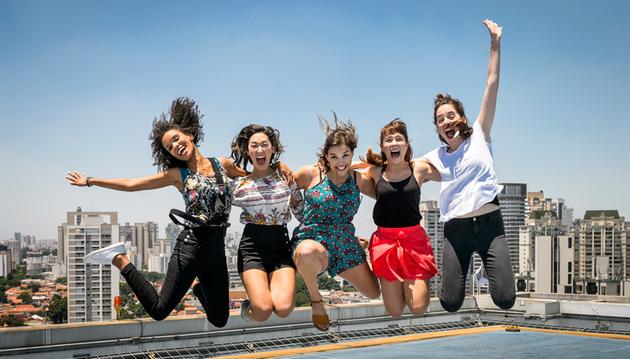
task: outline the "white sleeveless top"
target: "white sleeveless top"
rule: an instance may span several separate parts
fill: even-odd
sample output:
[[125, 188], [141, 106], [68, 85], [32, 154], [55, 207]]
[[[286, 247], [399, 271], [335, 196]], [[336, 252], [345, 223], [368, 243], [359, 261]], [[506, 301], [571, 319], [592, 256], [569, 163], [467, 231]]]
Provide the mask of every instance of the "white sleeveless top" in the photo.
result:
[[477, 120], [473, 125], [473, 132], [470, 138], [466, 139], [454, 152], [448, 153], [446, 145], [433, 150], [422, 156], [429, 160], [441, 175], [441, 184], [439, 205], [441, 214], [440, 221], [444, 222], [477, 210], [485, 204], [491, 202], [501, 191], [502, 187], [498, 183], [493, 164], [492, 149], [491, 143], [487, 141]]

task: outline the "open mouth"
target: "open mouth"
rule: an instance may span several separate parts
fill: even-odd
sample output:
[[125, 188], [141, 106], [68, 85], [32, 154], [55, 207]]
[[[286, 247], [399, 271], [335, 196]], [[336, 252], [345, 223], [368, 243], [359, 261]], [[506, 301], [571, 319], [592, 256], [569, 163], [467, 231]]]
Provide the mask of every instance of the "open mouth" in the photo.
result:
[[401, 157], [401, 153], [399, 149], [392, 149], [390, 152], [390, 153], [392, 160], [397, 160]]
[[347, 169], [349, 167], [346, 165], [342, 165], [344, 166], [339, 165], [334, 167], [337, 171], [341, 172]]
[[260, 166], [264, 166], [266, 162], [266, 158], [264, 157], [256, 157], [256, 163]]
[[186, 149], [186, 147], [182, 145], [183, 146], [179, 146], [178, 151], [177, 150], [178, 155], [183, 156], [184, 153]]

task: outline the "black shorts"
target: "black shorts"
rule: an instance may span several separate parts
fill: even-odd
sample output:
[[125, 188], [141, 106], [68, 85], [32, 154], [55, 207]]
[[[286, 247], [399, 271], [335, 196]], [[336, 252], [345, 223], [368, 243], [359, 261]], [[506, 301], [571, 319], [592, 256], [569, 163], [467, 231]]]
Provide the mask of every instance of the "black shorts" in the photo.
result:
[[246, 224], [241, 239], [238, 250], [237, 268], [239, 273], [243, 272], [250, 269], [259, 269], [269, 273], [284, 267], [296, 268], [291, 257], [291, 248], [287, 228], [285, 225], [264, 225]]

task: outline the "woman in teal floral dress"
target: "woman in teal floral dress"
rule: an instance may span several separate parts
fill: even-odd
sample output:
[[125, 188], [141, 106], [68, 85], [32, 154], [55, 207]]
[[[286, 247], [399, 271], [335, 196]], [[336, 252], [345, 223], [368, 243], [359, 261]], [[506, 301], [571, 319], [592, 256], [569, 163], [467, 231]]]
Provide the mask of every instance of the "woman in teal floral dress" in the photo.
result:
[[309, 291], [313, 313], [312, 318], [315, 327], [323, 331], [328, 330], [330, 324], [317, 283], [317, 276], [327, 270], [332, 277], [338, 275], [347, 280], [360, 292], [370, 298], [377, 298], [380, 293], [379, 286], [366, 261], [365, 253], [355, 234], [355, 228], [352, 221], [359, 207], [361, 192], [374, 198], [374, 186], [369, 178], [350, 168], [354, 151], [358, 142], [354, 126], [338, 121], [335, 114], [335, 129], [330, 128], [324, 119], [320, 119], [325, 128], [326, 140], [319, 156], [318, 165], [302, 167], [294, 175], [299, 188], [304, 188], [304, 219], [302, 224], [295, 229], [293, 237], [294, 261]]

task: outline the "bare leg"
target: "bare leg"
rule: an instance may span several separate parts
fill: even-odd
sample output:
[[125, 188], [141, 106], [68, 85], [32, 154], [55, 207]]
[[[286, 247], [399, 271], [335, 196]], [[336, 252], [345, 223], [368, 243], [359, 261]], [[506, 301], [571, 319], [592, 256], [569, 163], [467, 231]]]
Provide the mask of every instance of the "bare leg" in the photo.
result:
[[295, 269], [288, 267], [283, 267], [269, 274], [270, 280], [269, 287], [274, 313], [280, 317], [287, 317], [293, 310], [295, 303]]
[[339, 274], [343, 278], [349, 281], [361, 293], [371, 299], [375, 299], [379, 297], [380, 293], [380, 289], [376, 278], [369, 267], [367, 263], [363, 263]]
[[256, 321], [264, 321], [268, 319], [273, 311], [273, 305], [270, 291], [269, 290], [269, 283], [267, 274], [265, 271], [258, 269], [250, 269], [243, 272], [241, 276], [244, 285], [251, 305], [249, 310], [246, 314], [248, 317]]
[[[317, 278], [318, 274], [325, 270], [328, 265], [328, 255], [326, 250], [319, 242], [312, 240], [304, 240], [296, 247], [294, 261], [297, 267], [298, 271], [302, 277], [308, 290], [311, 301], [312, 313], [315, 316], [320, 316], [327, 315], [318, 286]], [[327, 327], [317, 327], [321, 330], [327, 330]]]
[[388, 314], [393, 317], [397, 317], [401, 316], [404, 311], [405, 305], [405, 293], [403, 289], [403, 282], [397, 281], [389, 281], [383, 278], [378, 278], [381, 286], [383, 300], [385, 308]]
[[414, 280], [404, 280], [404, 294], [405, 300], [411, 312], [415, 315], [421, 315], [425, 313], [430, 303], [430, 298], [429, 281], [427, 280], [418, 279]]

